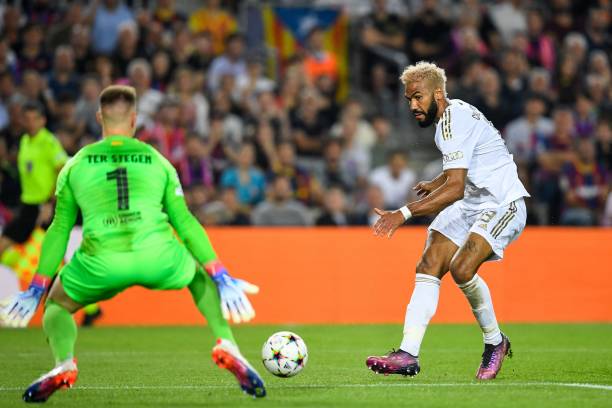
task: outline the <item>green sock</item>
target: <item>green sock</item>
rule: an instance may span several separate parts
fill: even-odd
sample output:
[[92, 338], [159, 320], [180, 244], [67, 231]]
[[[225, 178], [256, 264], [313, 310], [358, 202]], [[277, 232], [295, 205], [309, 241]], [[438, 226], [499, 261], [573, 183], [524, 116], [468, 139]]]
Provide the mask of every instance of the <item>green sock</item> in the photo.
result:
[[43, 317], [43, 327], [56, 362], [57, 363], [61, 362], [73, 357], [73, 351], [77, 336], [77, 326], [70, 312], [52, 300], [47, 301]]
[[189, 285], [189, 289], [196, 305], [198, 309], [205, 317], [215, 337], [223, 339], [236, 343], [229, 324], [223, 316], [221, 311], [220, 300], [217, 288], [211, 277], [198, 266], [193, 280]]

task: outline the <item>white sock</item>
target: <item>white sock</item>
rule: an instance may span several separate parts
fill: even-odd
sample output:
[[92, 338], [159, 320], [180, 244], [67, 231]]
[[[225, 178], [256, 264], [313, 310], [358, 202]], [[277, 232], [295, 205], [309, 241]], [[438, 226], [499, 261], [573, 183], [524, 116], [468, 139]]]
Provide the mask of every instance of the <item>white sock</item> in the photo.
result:
[[414, 356], [418, 356], [421, 344], [427, 327], [430, 320], [436, 312], [439, 297], [440, 283], [440, 279], [426, 274], [417, 273], [415, 287], [411, 297], [410, 303], [407, 307], [404, 328], [404, 336], [400, 346], [400, 349], [409, 353]]
[[502, 341], [501, 332], [498, 325], [495, 314], [489, 289], [484, 280], [475, 274], [471, 280], [463, 284], [458, 284], [458, 286], [463, 292], [467, 298], [472, 308], [473, 313], [477, 320], [482, 330], [485, 344], [490, 344], [497, 345]]

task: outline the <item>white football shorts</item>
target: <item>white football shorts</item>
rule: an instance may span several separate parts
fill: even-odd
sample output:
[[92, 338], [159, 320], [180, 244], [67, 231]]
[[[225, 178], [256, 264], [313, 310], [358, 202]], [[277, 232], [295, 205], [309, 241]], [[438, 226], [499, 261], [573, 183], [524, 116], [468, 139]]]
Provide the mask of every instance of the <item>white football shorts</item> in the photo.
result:
[[474, 210], [465, 205], [462, 200], [455, 202], [438, 214], [429, 227], [429, 231], [434, 230], [442, 234], [458, 246], [462, 246], [470, 233], [476, 233], [485, 238], [492, 248], [493, 253], [488, 260], [499, 260], [503, 258], [504, 249], [521, 234], [525, 226], [527, 214], [524, 199], [520, 198], [506, 205], [500, 207]]

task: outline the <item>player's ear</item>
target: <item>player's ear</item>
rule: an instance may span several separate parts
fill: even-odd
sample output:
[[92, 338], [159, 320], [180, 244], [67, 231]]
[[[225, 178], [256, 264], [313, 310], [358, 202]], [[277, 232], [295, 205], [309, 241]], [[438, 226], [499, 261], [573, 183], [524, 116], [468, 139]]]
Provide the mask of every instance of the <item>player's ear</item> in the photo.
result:
[[436, 101], [437, 102], [441, 102], [445, 97], [444, 93], [441, 88], [436, 88], [434, 92], [434, 97]]
[[96, 119], [97, 123], [101, 126], [103, 125], [102, 119], [102, 115], [100, 110], [97, 110], [96, 113]]

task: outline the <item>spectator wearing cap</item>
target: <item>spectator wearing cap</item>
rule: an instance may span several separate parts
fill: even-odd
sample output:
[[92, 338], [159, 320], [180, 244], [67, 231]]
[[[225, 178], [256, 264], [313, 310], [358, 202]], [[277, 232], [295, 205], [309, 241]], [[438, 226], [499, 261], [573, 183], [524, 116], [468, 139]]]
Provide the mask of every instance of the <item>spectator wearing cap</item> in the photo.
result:
[[251, 144], [243, 143], [238, 152], [237, 162], [236, 166], [230, 167], [223, 172], [221, 179], [221, 188], [232, 188], [236, 189], [239, 202], [245, 205], [256, 205], [264, 199], [265, 187], [265, 178], [262, 172], [254, 166], [255, 153], [254, 148]]
[[117, 44], [120, 26], [126, 22], [135, 22], [131, 10], [120, 0], [102, 0], [94, 3], [88, 19], [93, 21], [92, 28], [92, 47], [94, 52], [109, 55], [113, 53]]
[[597, 225], [603, 212], [608, 193], [607, 172], [605, 168], [596, 162], [596, 153], [593, 141], [588, 138], [579, 138], [574, 144], [575, 156], [573, 160], [566, 162], [563, 166], [560, 179], [560, 183], [564, 199], [564, 206], [561, 216], [561, 225], [592, 226]]
[[155, 121], [152, 126], [142, 130], [139, 135], [139, 139], [152, 145], [178, 169], [180, 169], [185, 159], [185, 130], [179, 126], [179, 112], [180, 102], [175, 97], [166, 97], [160, 105]]
[[268, 191], [267, 200], [256, 206], [252, 213], [252, 221], [254, 225], [265, 226], [307, 226], [312, 224], [311, 217], [306, 207], [298, 201], [294, 199], [289, 180], [287, 177], [277, 176], [271, 183]]
[[378, 186], [382, 190], [384, 198], [384, 208], [400, 208], [407, 202], [410, 196], [411, 189], [416, 183], [416, 173], [408, 167], [406, 154], [400, 150], [395, 150], [389, 154], [387, 164], [377, 168], [372, 171], [369, 176], [369, 184]]
[[227, 45], [226, 52], [213, 60], [208, 73], [208, 87], [211, 92], [215, 92], [219, 88], [222, 77], [226, 75], [232, 76], [236, 79], [246, 75], [246, 65], [244, 57], [244, 37], [240, 34], [236, 33], [228, 36], [226, 41]]
[[188, 25], [192, 33], [210, 32], [212, 38], [214, 53], [218, 55], [224, 52], [227, 44], [226, 38], [237, 31], [237, 23], [235, 18], [229, 13], [220, 7], [220, 0], [206, 0], [206, 6], [199, 9], [190, 15]]

